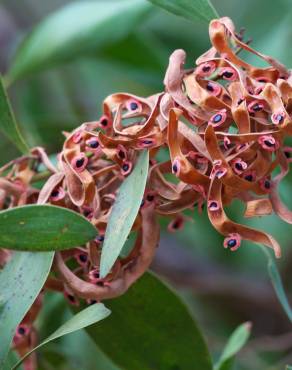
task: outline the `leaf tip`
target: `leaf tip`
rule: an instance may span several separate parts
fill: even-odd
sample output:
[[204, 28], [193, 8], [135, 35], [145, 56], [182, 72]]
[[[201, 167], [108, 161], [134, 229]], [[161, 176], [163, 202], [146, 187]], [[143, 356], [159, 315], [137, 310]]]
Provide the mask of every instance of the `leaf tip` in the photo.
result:
[[243, 324], [245, 328], [248, 332], [251, 332], [253, 324], [251, 321], [248, 321]]

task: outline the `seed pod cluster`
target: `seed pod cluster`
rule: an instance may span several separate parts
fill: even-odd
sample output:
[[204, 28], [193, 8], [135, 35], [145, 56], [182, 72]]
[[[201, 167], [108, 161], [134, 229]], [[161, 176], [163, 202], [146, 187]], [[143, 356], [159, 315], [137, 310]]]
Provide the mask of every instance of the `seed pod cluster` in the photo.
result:
[[[168, 231], [181, 230], [186, 219], [183, 212], [196, 206], [201, 210], [206, 204], [209, 219], [216, 230], [224, 236], [224, 247], [236, 251], [244, 239], [272, 248], [277, 258], [281, 255], [280, 246], [272, 236], [264, 232], [236, 223], [228, 218], [223, 208], [238, 198], [246, 205], [245, 217], [265, 216], [273, 212], [288, 223], [292, 223], [292, 214], [282, 202], [278, 192], [279, 183], [288, 174], [291, 149], [284, 141], [292, 134], [292, 80], [291, 71], [274, 59], [256, 51], [243, 41], [243, 33], [236, 33], [232, 21], [226, 17], [211, 21], [209, 30], [212, 47], [196, 60], [196, 65], [190, 69], [184, 69], [186, 55], [183, 50], [176, 50], [170, 57], [164, 80], [165, 90], [155, 95], [144, 98], [125, 93], [112, 94], [103, 101], [103, 116], [97, 121], [84, 123], [70, 133], [65, 133], [66, 138], [56, 167], [52, 165], [42, 148], [35, 148], [28, 157], [20, 158], [3, 167], [0, 172], [6, 175], [0, 178], [0, 205], [2, 209], [30, 203], [44, 204], [48, 203], [69, 208], [84, 215], [98, 229], [98, 237], [86, 245], [61, 253], [57, 253], [54, 265], [58, 279], [50, 277], [46, 287], [64, 292], [69, 302], [77, 305], [79, 297], [90, 303], [120, 295], [149, 267], [159, 240], [158, 215], [170, 218]], [[133, 248], [128, 256], [117, 261], [107, 277], [99, 278], [99, 265], [104, 235], [111, 210], [121, 183], [130, 175], [140, 150], [149, 150], [150, 158], [148, 178], [144, 197], [133, 228], [138, 234]], [[40, 191], [33, 186], [33, 181], [38, 174], [40, 163], [46, 167], [50, 175]], [[268, 65], [264, 68], [254, 67], [239, 57], [242, 50], [255, 55]], [[163, 151], [170, 154], [167, 161], [158, 161], [159, 154]], [[72, 270], [72, 258], [76, 262]]]

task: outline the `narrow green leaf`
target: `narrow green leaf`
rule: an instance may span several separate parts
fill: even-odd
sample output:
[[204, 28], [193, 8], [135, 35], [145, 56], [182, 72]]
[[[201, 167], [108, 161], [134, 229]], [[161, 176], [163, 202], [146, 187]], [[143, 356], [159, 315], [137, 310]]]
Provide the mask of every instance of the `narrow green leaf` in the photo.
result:
[[218, 362], [215, 366], [215, 370], [226, 370], [231, 369], [233, 362], [233, 358], [242, 348], [246, 343], [249, 338], [251, 330], [251, 323], [247, 322], [240, 325], [232, 334], [228, 341]]
[[28, 205], [26, 206], [13, 208], [0, 212], [0, 247], [10, 249], [29, 251], [46, 251], [67, 249], [81, 245], [94, 238], [97, 234], [95, 227], [82, 216], [70, 210], [59, 207], [47, 205]]
[[93, 324], [101, 320], [102, 320], [110, 315], [110, 311], [101, 303], [97, 303], [86, 308], [79, 312], [71, 318], [47, 338], [43, 341], [40, 344], [30, 351], [16, 363], [11, 370], [15, 370], [31, 353], [50, 342], [65, 335], [69, 334], [84, 328]]
[[[119, 370], [113, 364], [97, 346], [83, 328], [67, 336], [62, 337], [62, 340], [50, 343], [38, 351], [39, 365], [39, 369], [47, 369], [41, 364], [46, 362], [50, 364], [54, 364], [54, 369], [61, 369], [58, 365], [56, 358], [59, 358], [62, 365], [66, 364], [66, 370], [76, 369], [76, 363], [79, 370]], [[44, 298], [43, 307], [38, 317], [38, 333], [41, 338], [45, 338], [55, 331], [61, 326], [63, 322], [67, 321], [73, 317], [72, 308], [64, 299], [63, 295], [48, 291]], [[76, 312], [81, 309], [76, 307]], [[65, 370], [63, 365], [61, 370]], [[17, 360], [12, 363], [15, 364]]]
[[267, 266], [270, 278], [278, 299], [282, 306], [290, 321], [292, 322], [292, 310], [286, 295], [285, 292], [282, 282], [281, 277], [277, 268], [276, 263], [273, 256], [271, 254], [267, 249], [266, 247], [260, 245], [260, 247], [263, 252], [267, 258], [268, 262]]
[[152, 369], [167, 370], [212, 370], [210, 355], [200, 331], [186, 307], [175, 293], [160, 281], [154, 275], [147, 273], [133, 285], [127, 293], [121, 297], [107, 302], [107, 306], [111, 309], [112, 315], [98, 326], [85, 329], [95, 342], [108, 357], [122, 369], [133, 370], [148, 370]]
[[105, 238], [102, 250], [100, 269], [100, 273], [101, 277], [106, 276], [112, 267], [118, 257], [129, 234], [139, 210], [145, 189], [149, 164], [149, 154], [147, 150], [144, 150], [140, 155], [134, 168], [130, 175], [125, 179], [120, 188], [112, 210], [110, 215], [108, 224], [106, 229]]
[[[3, 368], [0, 369], [3, 370], [11, 370], [12, 366], [18, 361], [19, 361], [19, 355], [14, 351], [10, 350], [7, 357]], [[24, 370], [22, 366], [21, 367], [20, 365], [19, 370]]]
[[14, 252], [12, 258], [0, 272], [0, 289], [2, 301], [2, 310], [0, 310], [0, 331], [1, 335], [0, 356], [0, 370], [4, 364], [17, 326], [21, 321], [33, 303], [42, 288], [50, 270], [54, 254], [53, 252], [45, 253]]
[[7, 94], [5, 89], [1, 75], [0, 76], [0, 127], [1, 131], [5, 134], [22, 153], [27, 153], [29, 150], [27, 145], [21, 135], [14, 116]]
[[121, 39], [133, 31], [133, 28], [143, 20], [148, 12], [151, 8], [147, 2], [142, 0], [128, 0], [108, 1], [105, 0], [101, 1], [82, 1], [67, 5], [49, 16], [38, 24], [20, 46], [15, 57], [10, 70], [8, 79], [13, 80], [35, 71], [49, 67], [72, 59], [77, 56], [83, 57], [85, 53], [93, 52], [110, 43]]
[[[15, 362], [19, 361], [19, 357], [15, 350], [14, 351], [10, 350], [8, 354], [4, 365], [2, 369], [1, 367], [1, 370], [11, 370], [12, 367]], [[23, 370], [23, 367], [21, 366], [17, 369], [22, 370]]]
[[[97, 346], [92, 339], [84, 329], [82, 329], [69, 336], [63, 338], [57, 345], [58, 352], [65, 357], [68, 370], [76, 368], [76, 363], [78, 363], [78, 369], [87, 370], [120, 370]], [[45, 356], [46, 350], [41, 352], [41, 356]], [[46, 349], [50, 351], [51, 347]]]
[[148, 0], [152, 3], [163, 8], [168, 11], [172, 13], [185, 18], [192, 21], [201, 20], [208, 22], [215, 18], [219, 17], [215, 9], [209, 0]]

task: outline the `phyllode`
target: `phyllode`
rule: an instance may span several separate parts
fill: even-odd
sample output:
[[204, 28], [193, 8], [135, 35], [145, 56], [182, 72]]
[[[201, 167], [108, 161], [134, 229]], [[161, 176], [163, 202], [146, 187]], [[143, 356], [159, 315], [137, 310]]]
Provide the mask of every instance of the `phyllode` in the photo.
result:
[[[177, 50], [171, 55], [164, 80], [165, 91], [146, 98], [124, 93], [113, 94], [106, 98], [103, 104], [103, 115], [98, 121], [84, 123], [71, 133], [65, 133], [66, 138], [62, 150], [59, 154], [57, 167], [52, 165], [43, 149], [37, 147], [31, 151], [31, 156], [19, 158], [2, 167], [1, 173], [6, 175], [0, 178], [0, 208], [4, 209], [30, 203], [44, 204], [49, 203], [71, 209], [84, 215], [98, 229], [98, 236], [95, 240], [71, 250], [57, 253], [53, 268], [57, 277], [49, 277], [45, 287], [62, 292], [71, 304], [78, 304], [79, 297], [90, 303], [121, 295], [147, 270], [154, 256], [159, 239], [158, 216], [170, 217], [169, 232], [181, 229], [186, 219], [182, 212], [197, 206], [200, 211], [205, 203], [209, 219], [216, 230], [224, 236], [224, 247], [236, 251], [245, 239], [273, 249], [276, 257], [281, 257], [281, 248], [270, 234], [230, 221], [223, 208], [238, 198], [246, 205], [245, 217], [267, 216], [273, 212], [288, 223], [292, 223], [292, 214], [281, 201], [278, 192], [279, 183], [288, 174], [292, 148], [285, 146], [285, 138], [292, 135], [292, 82], [291, 71], [274, 59], [254, 50], [242, 40], [242, 34], [237, 34], [230, 19], [226, 17], [211, 21], [209, 30], [212, 47], [198, 59], [194, 68], [184, 69], [186, 55], [183, 50]], [[118, 259], [107, 277], [99, 278], [99, 265], [104, 235], [111, 210], [121, 183], [131, 172], [135, 165], [139, 151], [149, 149], [150, 157], [149, 170], [144, 198], [133, 227], [137, 234], [133, 249], [127, 257]], [[254, 54], [266, 62], [267, 66], [263, 68], [252, 66], [239, 57], [241, 49]], [[19, 337], [31, 335], [32, 320], [28, 314], [21, 325], [26, 330], [18, 330], [14, 345], [23, 351]], [[40, 163], [47, 168], [49, 175], [41, 190], [34, 188], [34, 180], [38, 175]], [[158, 151], [169, 149], [170, 159], [164, 162], [157, 161]], [[0, 255], [0, 263], [4, 264], [8, 259], [4, 250]], [[69, 268], [68, 261], [76, 261], [74, 269]], [[272, 175], [278, 167], [278, 175]]]

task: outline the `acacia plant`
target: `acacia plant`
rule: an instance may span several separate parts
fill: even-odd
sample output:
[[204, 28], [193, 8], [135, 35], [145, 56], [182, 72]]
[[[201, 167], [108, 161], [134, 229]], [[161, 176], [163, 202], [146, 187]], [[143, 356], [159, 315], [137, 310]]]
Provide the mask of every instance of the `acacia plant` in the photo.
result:
[[[101, 116], [92, 121], [83, 123], [70, 132], [63, 130], [64, 142], [56, 156], [49, 156], [43, 147], [28, 148], [18, 129], [4, 87], [28, 71], [39, 67], [30, 64], [30, 56], [41, 40], [38, 28], [22, 46], [8, 76], [0, 86], [0, 127], [23, 154], [0, 167], [0, 264], [3, 269], [0, 274], [0, 368], [5, 369], [21, 366], [26, 370], [39, 369], [36, 348], [62, 336], [96, 323], [88, 328], [96, 343], [120, 369], [186, 370], [191, 369], [210, 370], [213, 366], [205, 342], [192, 318], [178, 297], [154, 275], [147, 272], [159, 245], [160, 220], [167, 220], [169, 233], [180, 231], [189, 220], [184, 211], [197, 209], [199, 218], [205, 206], [209, 221], [216, 231], [224, 236], [223, 247], [232, 252], [245, 247], [245, 240], [261, 245], [270, 262], [272, 279], [281, 303], [291, 320], [291, 312], [272, 256], [266, 248], [270, 248], [277, 259], [281, 257], [281, 247], [273, 236], [261, 230], [232, 221], [224, 210], [236, 199], [245, 205], [245, 218], [263, 217], [274, 213], [287, 223], [292, 223], [292, 213], [280, 199], [278, 186], [289, 171], [291, 147], [287, 140], [292, 134], [292, 72], [279, 61], [252, 48], [249, 40], [245, 41], [244, 32], [237, 32], [231, 18], [217, 16], [212, 6], [207, 1], [199, 1], [196, 10], [199, 16], [200, 5], [209, 22], [210, 49], [203, 53], [190, 68], [185, 68], [186, 52], [179, 48], [170, 55], [163, 82], [164, 89], [146, 98], [125, 92], [110, 94], [103, 102]], [[51, 292], [64, 298], [75, 314], [40, 344], [37, 321], [45, 307], [46, 297]], [[251, 327], [250, 323], [245, 323], [236, 330], [214, 369], [231, 369], [232, 358], [247, 340]], [[152, 1], [172, 11], [190, 17], [194, 5], [187, 1]], [[261, 68], [250, 64], [241, 56], [243, 52], [255, 55], [267, 65]], [[151, 323], [156, 311], [161, 313], [159, 324]], [[123, 310], [132, 306], [123, 318]], [[131, 332], [128, 340], [125, 331]], [[160, 349], [160, 342], [167, 342]], [[143, 297], [146, 288], [147, 298]]]

